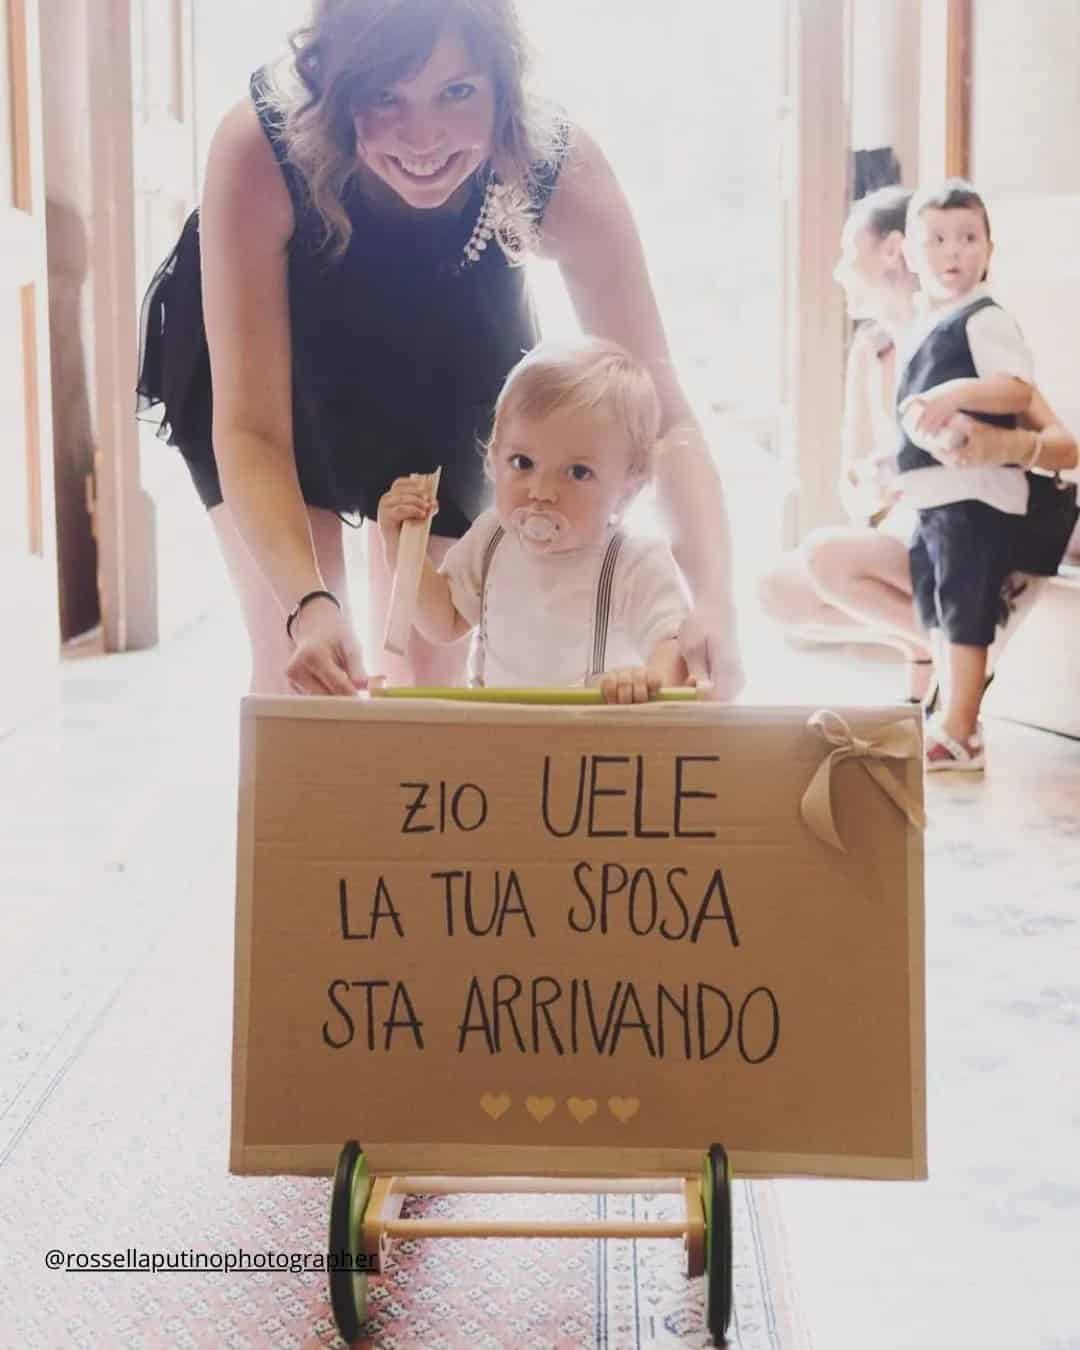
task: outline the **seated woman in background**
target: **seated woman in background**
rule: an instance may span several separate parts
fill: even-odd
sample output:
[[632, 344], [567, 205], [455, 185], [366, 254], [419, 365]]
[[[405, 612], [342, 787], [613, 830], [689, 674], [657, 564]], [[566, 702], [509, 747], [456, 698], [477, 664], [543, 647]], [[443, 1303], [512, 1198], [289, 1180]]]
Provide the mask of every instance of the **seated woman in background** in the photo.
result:
[[[765, 611], [795, 636], [876, 641], [903, 649], [909, 661], [909, 697], [918, 701], [932, 684], [933, 662], [930, 640], [916, 617], [906, 537], [913, 516], [896, 508], [897, 496], [883, 467], [894, 458], [898, 443], [895, 408], [896, 340], [915, 315], [918, 284], [905, 262], [902, 245], [910, 190], [898, 186], [881, 189], [855, 203], [844, 229], [836, 279], [844, 288], [851, 318], [870, 320], [856, 332], [847, 366], [842, 452], [841, 498], [852, 524], [814, 530], [799, 549], [783, 554], [761, 579], [758, 590]], [[1022, 464], [1029, 466], [1030, 502], [1016, 545], [1015, 573], [1053, 576], [1061, 562], [1075, 518], [1076, 487], [1058, 491], [1055, 477], [1080, 465], [1077, 443], [1036, 387], [1016, 430], [990, 426], [957, 413], [950, 425], [966, 434], [964, 445], [939, 456], [949, 466]], [[1008, 594], [1002, 600], [1006, 615], [1012, 606]]]

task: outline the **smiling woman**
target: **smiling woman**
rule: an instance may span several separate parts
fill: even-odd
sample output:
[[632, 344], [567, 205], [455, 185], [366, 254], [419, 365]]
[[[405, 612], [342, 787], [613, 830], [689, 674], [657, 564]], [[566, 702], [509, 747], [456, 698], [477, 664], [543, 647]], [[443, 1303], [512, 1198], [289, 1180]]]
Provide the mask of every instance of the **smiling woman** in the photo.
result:
[[409, 205], [425, 210], [444, 205], [449, 192], [459, 188], [468, 174], [481, 166], [494, 131], [495, 100], [492, 79], [482, 70], [469, 70], [471, 55], [459, 37], [444, 37], [419, 76], [381, 91], [369, 102], [358, 96], [354, 117], [358, 153], [364, 167], [380, 177]]
[[528, 191], [539, 169], [557, 155], [559, 130], [549, 117], [527, 109], [523, 86], [523, 38], [509, 4], [452, 5], [442, 4], [329, 5], [320, 37], [317, 22], [293, 39], [293, 59], [277, 70], [270, 95], [281, 118], [290, 158], [302, 173], [336, 249], [345, 248], [353, 230], [341, 188], [352, 179], [386, 209], [459, 212], [466, 203], [472, 173]]
[[[380, 498], [399, 476], [442, 469], [431, 553], [437, 561], [482, 511], [489, 493], [477, 445], [488, 437], [496, 397], [511, 366], [539, 339], [521, 258], [532, 249], [556, 261], [584, 328], [620, 343], [653, 374], [667, 446], [657, 465], [658, 491], [671, 525], [672, 545], [698, 605], [690, 662], [724, 697], [741, 683], [730, 593], [727, 523], [721, 485], [672, 365], [632, 216], [605, 157], [585, 132], [535, 103], [526, 93], [523, 43], [512, 0], [319, 0], [281, 67], [252, 76], [250, 95], [225, 116], [211, 146], [200, 218], [191, 222], [147, 295], [141, 393], [145, 403], [164, 403], [166, 434], [183, 452], [216, 531], [244, 611], [253, 652], [253, 690], [352, 694], [367, 681], [349, 610], [339, 515], [374, 518]], [[404, 670], [379, 662], [398, 681], [451, 685], [462, 675], [463, 652], [413, 641]], [[372, 630], [380, 631], [390, 588], [381, 551], [369, 548]]]

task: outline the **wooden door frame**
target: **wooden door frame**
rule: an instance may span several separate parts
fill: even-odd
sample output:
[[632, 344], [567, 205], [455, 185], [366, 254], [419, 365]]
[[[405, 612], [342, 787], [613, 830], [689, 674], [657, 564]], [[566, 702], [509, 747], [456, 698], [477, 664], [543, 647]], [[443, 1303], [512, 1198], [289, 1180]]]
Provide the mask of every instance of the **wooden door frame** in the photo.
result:
[[7, 636], [13, 656], [0, 666], [0, 734], [8, 731], [55, 693], [60, 639], [54, 488], [43, 130], [38, 0], [1, 0], [6, 30], [1, 56], [8, 84], [3, 112], [10, 149], [6, 201], [0, 209], [3, 236], [0, 263], [7, 308], [5, 317], [13, 347], [18, 342], [18, 356], [5, 374], [15, 407], [22, 396], [21, 425], [9, 427], [4, 450], [19, 472], [6, 507], [15, 528], [2, 530], [0, 548], [3, 582], [0, 592], [0, 630]]
[[787, 12], [786, 129], [784, 204], [786, 242], [784, 272], [786, 353], [784, 387], [786, 452], [792, 477], [783, 526], [785, 546], [795, 545], [814, 527], [841, 517], [838, 490], [845, 358], [848, 328], [843, 293], [832, 277], [850, 196], [850, 13], [848, 0], [789, 0]]
[[106, 651], [126, 651], [155, 645], [158, 635], [154, 506], [141, 486], [139, 444], [134, 410], [138, 335], [138, 299], [135, 282], [135, 216], [131, 26], [131, 0], [94, 0], [94, 19], [89, 26], [90, 120], [94, 186], [92, 217], [95, 355], [94, 384], [98, 418], [95, 460], [95, 529], [98, 547], [102, 626]]
[[[12, 202], [14, 209], [36, 220], [43, 234], [45, 226], [40, 115], [40, 85], [33, 59], [39, 48], [36, 6], [23, 0], [7, 0], [11, 82]], [[42, 383], [48, 388], [48, 341], [38, 321], [35, 288], [38, 283], [32, 281], [20, 287], [21, 322], [27, 384], [25, 419], [27, 487], [28, 552], [41, 558], [52, 555], [51, 524], [45, 521], [51, 496], [45, 489], [45, 475], [51, 476], [51, 462], [43, 435], [41, 399], [35, 396]], [[43, 354], [45, 358], [44, 372], [40, 367]]]
[[972, 0], [947, 0], [946, 27], [946, 50], [945, 111], [946, 127], [945, 150], [945, 175], [951, 177], [969, 177], [970, 171], [971, 126], [972, 35], [973, 31]]
[[[844, 369], [848, 329], [842, 293], [831, 276], [850, 196], [850, 0], [789, 0], [786, 112], [788, 173], [785, 186], [786, 264], [784, 273], [786, 350], [784, 395], [791, 487], [784, 523], [784, 544], [795, 545], [815, 526], [842, 518], [835, 486], [839, 471]], [[965, 176], [970, 172], [973, 0], [923, 0], [915, 16], [919, 29], [917, 165], [905, 166], [905, 181], [932, 181], [947, 176]]]
[[967, 177], [970, 172], [971, 134], [971, 97], [973, 22], [972, 0], [921, 0], [919, 19], [920, 29], [919, 181], [930, 183], [952, 176]]
[[11, 162], [11, 205], [3, 210], [8, 224], [20, 237], [15, 256], [5, 259], [9, 283], [18, 288], [24, 376], [26, 492], [27, 547], [24, 557], [26, 576], [7, 577], [7, 585], [35, 602], [35, 624], [44, 603], [48, 630], [44, 640], [58, 651], [59, 630], [52, 450], [52, 425], [46, 246], [44, 162], [41, 107], [40, 40], [37, 0], [2, 0], [6, 7], [8, 50], [10, 76]]
[[[137, 212], [140, 208], [137, 116], [133, 43], [138, 0], [91, 0], [95, 14], [87, 53], [92, 75], [108, 70], [109, 78], [91, 78], [91, 151], [94, 161], [93, 251], [96, 352], [95, 399], [98, 412], [95, 525], [98, 544], [102, 623], [106, 651], [124, 651], [156, 645], [160, 630], [158, 567], [159, 534], [155, 503], [143, 485], [139, 429], [135, 416], [140, 287], [147, 279], [137, 277]], [[194, 15], [193, 0], [175, 0], [186, 71], [192, 70]]]

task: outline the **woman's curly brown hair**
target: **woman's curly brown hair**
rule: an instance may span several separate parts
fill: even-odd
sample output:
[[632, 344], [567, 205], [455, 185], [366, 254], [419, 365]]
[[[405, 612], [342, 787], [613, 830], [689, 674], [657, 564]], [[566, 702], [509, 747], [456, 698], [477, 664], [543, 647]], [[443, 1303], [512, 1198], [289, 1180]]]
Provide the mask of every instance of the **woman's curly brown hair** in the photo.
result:
[[459, 33], [471, 55], [491, 73], [495, 89], [495, 121], [490, 169], [508, 190], [502, 197], [510, 211], [495, 235], [512, 261], [519, 261], [531, 232], [530, 206], [537, 171], [559, 152], [555, 118], [528, 97], [525, 90], [526, 48], [513, 0], [315, 0], [311, 22], [290, 36], [291, 53], [274, 72], [266, 100], [282, 121], [287, 157], [304, 182], [311, 203], [325, 226], [324, 245], [337, 257], [347, 249], [353, 228], [343, 203], [346, 191], [358, 168], [354, 113], [385, 89], [423, 68], [443, 30]]

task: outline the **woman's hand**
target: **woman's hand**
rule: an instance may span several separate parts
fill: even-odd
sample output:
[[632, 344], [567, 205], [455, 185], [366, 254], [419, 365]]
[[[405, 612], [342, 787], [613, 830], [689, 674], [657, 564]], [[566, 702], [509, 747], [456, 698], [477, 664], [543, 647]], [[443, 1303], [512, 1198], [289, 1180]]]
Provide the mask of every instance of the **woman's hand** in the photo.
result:
[[700, 695], [718, 701], [732, 701], [746, 684], [738, 644], [734, 611], [730, 606], [697, 606], [683, 622], [679, 635], [679, 646], [689, 672], [689, 683], [696, 686]]
[[423, 521], [437, 512], [437, 499], [428, 486], [429, 475], [414, 474], [396, 479], [380, 500], [377, 515], [377, 519], [387, 565], [391, 572], [396, 566], [398, 545], [402, 526], [405, 521], [414, 520]]
[[962, 412], [955, 415], [947, 425], [953, 434], [952, 444], [935, 452], [935, 456], [946, 467], [997, 467], [1027, 463], [1036, 449], [1036, 433], [1030, 430], [999, 427], [979, 421]]
[[292, 689], [300, 694], [353, 696], [368, 684], [359, 645], [348, 621], [331, 600], [320, 598], [307, 603], [293, 622], [292, 632], [296, 647], [285, 671]]

